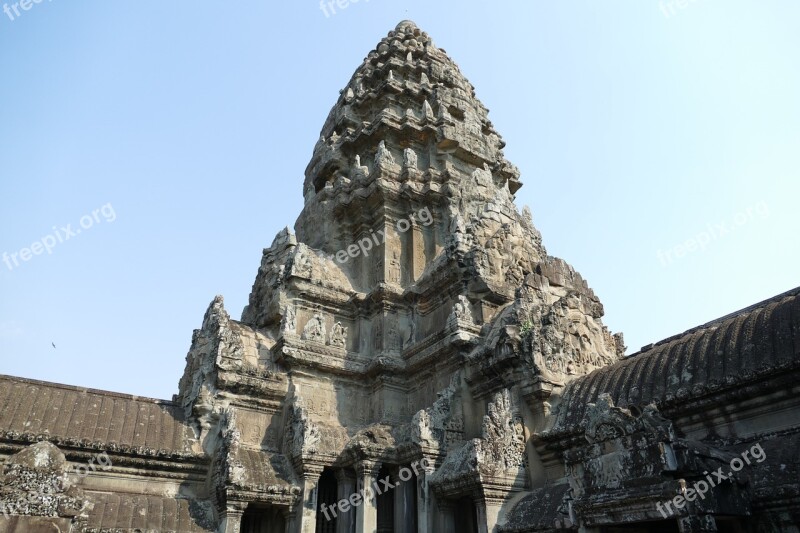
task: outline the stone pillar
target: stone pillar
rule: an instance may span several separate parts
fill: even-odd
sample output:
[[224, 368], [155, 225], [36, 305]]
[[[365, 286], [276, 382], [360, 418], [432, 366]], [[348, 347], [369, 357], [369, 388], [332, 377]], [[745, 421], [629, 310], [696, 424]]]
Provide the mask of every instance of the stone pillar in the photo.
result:
[[426, 458], [416, 464], [418, 464], [416, 470], [417, 474], [417, 523], [418, 533], [438, 533], [436, 516], [437, 514], [436, 499], [434, 494], [429, 485], [429, 480], [434, 471], [435, 465], [434, 461]]
[[247, 505], [246, 503], [238, 502], [229, 502], [226, 507], [219, 529], [220, 533], [240, 533], [241, 523], [242, 518]]
[[412, 251], [411, 249], [413, 263], [412, 278], [411, 282], [414, 282], [420, 278], [426, 266], [425, 243], [422, 227], [419, 221], [413, 221], [411, 237], [412, 239]]
[[[416, 533], [414, 526], [416, 517], [415, 512], [416, 503], [415, 498], [415, 485], [416, 481], [410, 468], [406, 466], [403, 466], [393, 472], [392, 478], [395, 485], [394, 492], [394, 533]], [[409, 477], [406, 480], [400, 479], [400, 473], [402, 473], [404, 478]]]
[[494, 532], [499, 521], [499, 516], [503, 503], [503, 499], [498, 497], [487, 497], [483, 495], [476, 495], [473, 499], [477, 513], [478, 533], [489, 533]]
[[281, 511], [284, 519], [284, 523], [285, 527], [284, 529], [285, 533], [294, 533], [297, 527], [295, 522], [296, 516], [295, 508], [291, 507], [292, 508], [286, 508]]
[[302, 479], [302, 502], [301, 507], [296, 513], [296, 519], [299, 523], [299, 526], [294, 529], [300, 533], [315, 533], [316, 525], [317, 498], [319, 478], [323, 468], [305, 464]]
[[459, 533], [455, 531], [455, 503], [449, 500], [437, 500], [438, 516], [438, 527], [433, 528], [433, 532], [438, 533]]
[[[345, 500], [349, 500], [351, 495], [356, 493], [356, 477], [355, 472], [348, 469], [339, 469], [334, 472], [338, 482], [337, 487], [337, 501]], [[356, 516], [357, 510], [352, 508], [345, 512], [337, 511], [337, 533], [355, 533]]]
[[377, 529], [377, 501], [373, 486], [375, 481], [380, 467], [380, 463], [373, 461], [361, 461], [356, 465], [357, 477], [357, 490], [363, 497], [363, 501], [356, 509], [356, 533], [375, 533]]

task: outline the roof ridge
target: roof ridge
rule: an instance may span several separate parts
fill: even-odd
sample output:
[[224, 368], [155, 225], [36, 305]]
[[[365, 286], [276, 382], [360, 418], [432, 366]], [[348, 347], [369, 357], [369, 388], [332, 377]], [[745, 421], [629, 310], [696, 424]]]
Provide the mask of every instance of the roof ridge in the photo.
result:
[[166, 400], [117, 392], [65, 384], [61, 383], [38, 380], [16, 376], [0, 374], [0, 381], [9, 381], [49, 387], [88, 393], [97, 394], [109, 397], [139, 401], [167, 406], [178, 406], [173, 400]]
[[717, 327], [730, 320], [744, 315], [748, 315], [758, 309], [764, 308], [773, 303], [777, 303], [789, 297], [797, 297], [800, 293], [800, 286], [789, 290], [728, 314], [692, 328], [650, 344], [646, 345], [639, 350], [627, 357], [634, 357], [644, 354], [657, 347], [683, 338], [703, 330]]

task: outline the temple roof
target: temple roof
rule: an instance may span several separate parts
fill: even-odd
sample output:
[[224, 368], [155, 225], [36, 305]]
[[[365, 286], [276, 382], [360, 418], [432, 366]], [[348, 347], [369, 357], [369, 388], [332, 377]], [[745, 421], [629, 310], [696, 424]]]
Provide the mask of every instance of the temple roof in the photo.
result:
[[800, 287], [660, 342], [615, 364], [605, 367], [572, 382], [565, 388], [556, 421], [552, 430], [542, 436], [548, 438], [579, 431], [585, 419], [587, 409], [604, 393], [610, 394], [615, 405], [622, 407], [655, 403], [661, 409], [721, 390], [739, 387], [751, 381], [760, 380], [800, 366]]
[[0, 427], [3, 438], [19, 442], [35, 441], [43, 435], [57, 444], [85, 445], [95, 443], [110, 451], [109, 444], [121, 449], [149, 449], [171, 454], [191, 454], [190, 444], [194, 437], [193, 431], [181, 420], [181, 413], [172, 402], [7, 376], [0, 376]]

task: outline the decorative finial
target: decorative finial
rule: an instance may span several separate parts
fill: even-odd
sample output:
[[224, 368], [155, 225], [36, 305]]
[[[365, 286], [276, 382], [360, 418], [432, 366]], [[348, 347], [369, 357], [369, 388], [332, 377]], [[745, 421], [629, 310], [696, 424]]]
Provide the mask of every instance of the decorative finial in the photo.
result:
[[410, 30], [412, 31], [419, 28], [414, 22], [410, 20], [403, 20], [395, 27], [395, 32], [399, 32], [402, 31], [406, 32]]
[[423, 111], [425, 118], [432, 120], [434, 118], [434, 114], [432, 108], [429, 103], [427, 99], [426, 99], [423, 104]]
[[379, 144], [377, 152], [375, 158], [375, 166], [382, 167], [394, 165], [395, 161], [392, 155], [386, 146], [385, 141], [381, 140]]

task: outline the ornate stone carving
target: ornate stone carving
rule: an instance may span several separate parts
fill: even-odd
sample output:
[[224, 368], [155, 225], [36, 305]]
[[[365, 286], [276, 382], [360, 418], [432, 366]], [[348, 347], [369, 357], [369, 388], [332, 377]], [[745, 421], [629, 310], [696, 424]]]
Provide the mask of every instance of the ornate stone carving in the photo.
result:
[[451, 314], [451, 320], [462, 322], [474, 323], [474, 319], [470, 303], [466, 296], [462, 295], [459, 295]]
[[413, 443], [428, 448], [446, 450], [446, 437], [445, 432], [453, 410], [452, 404], [457, 390], [459, 375], [452, 377], [449, 387], [437, 394], [438, 398], [431, 407], [419, 411], [412, 417], [411, 430], [411, 438]]
[[662, 416], [654, 404], [650, 404], [641, 409], [630, 410], [616, 407], [610, 395], [605, 393], [600, 395], [596, 403], [590, 405], [587, 413], [585, 437], [588, 442], [595, 443], [611, 440], [634, 434], [639, 431], [654, 432], [668, 436], [673, 435], [672, 422]]
[[347, 328], [342, 326], [341, 322], [335, 322], [331, 330], [329, 344], [332, 346], [344, 348], [346, 345]]
[[391, 153], [386, 146], [385, 141], [380, 141], [377, 152], [375, 158], [375, 166], [379, 168], [391, 168], [396, 166], [395, 160]]
[[487, 409], [487, 413], [484, 417], [482, 432], [483, 441], [481, 447], [486, 465], [497, 465], [506, 471], [523, 466], [525, 457], [525, 438], [521, 418], [513, 412], [510, 392], [506, 389], [503, 390], [495, 394]]
[[295, 336], [297, 329], [296, 311], [294, 305], [287, 305], [285, 309], [283, 318], [282, 319], [281, 329], [284, 334], [288, 333]]
[[370, 174], [369, 168], [366, 166], [362, 166], [361, 161], [360, 155], [356, 155], [355, 158], [352, 179], [357, 182], [361, 181], [362, 182], [368, 178]]
[[307, 340], [324, 343], [325, 342], [326, 330], [324, 317], [319, 314], [315, 314], [306, 324], [303, 331], [302, 338], [303, 340]]
[[308, 279], [312, 277], [313, 265], [311, 256], [309, 252], [301, 247], [297, 251], [293, 260], [292, 275]]
[[403, 165], [404, 169], [409, 170], [417, 170], [418, 160], [416, 152], [410, 148], [406, 148], [404, 151], [404, 161]]
[[311, 419], [307, 410], [296, 401], [290, 409], [290, 414], [285, 432], [288, 449], [288, 453], [295, 458], [299, 458], [308, 455], [312, 455], [317, 453], [317, 447], [320, 442], [321, 436], [319, 428]]
[[87, 510], [88, 502], [81, 491], [70, 482], [68, 464], [64, 455], [56, 446], [47, 441], [43, 441], [30, 446], [11, 457], [3, 467], [0, 477], [0, 510], [3, 514], [54, 518], [61, 517], [72, 518], [77, 517]]

